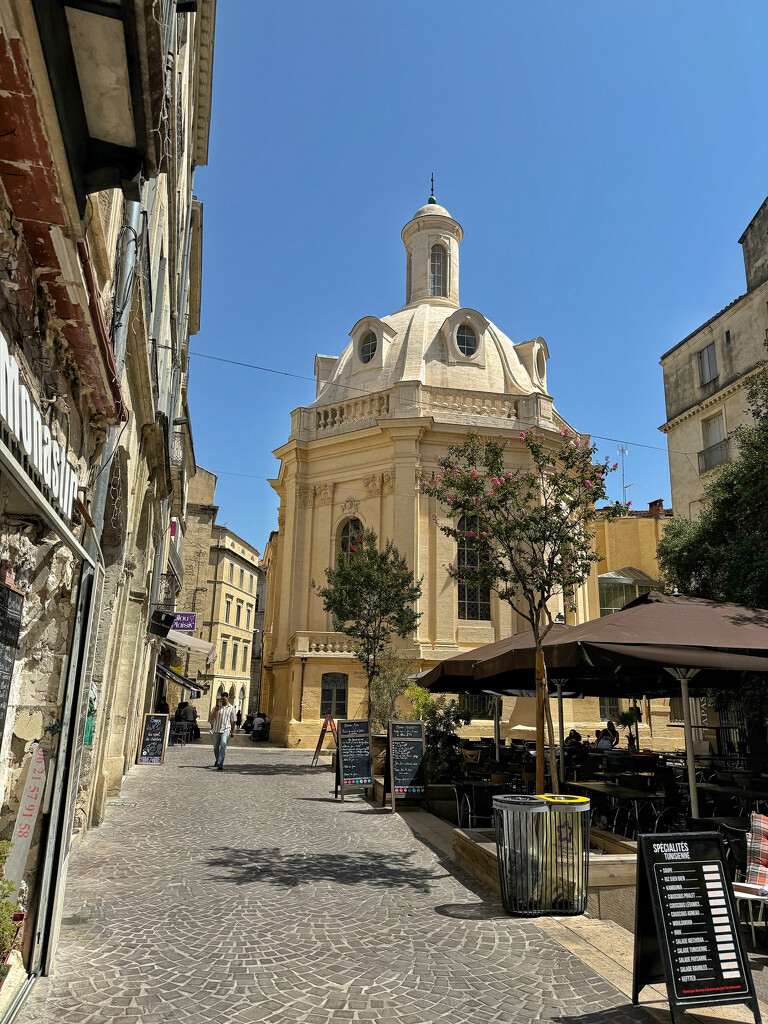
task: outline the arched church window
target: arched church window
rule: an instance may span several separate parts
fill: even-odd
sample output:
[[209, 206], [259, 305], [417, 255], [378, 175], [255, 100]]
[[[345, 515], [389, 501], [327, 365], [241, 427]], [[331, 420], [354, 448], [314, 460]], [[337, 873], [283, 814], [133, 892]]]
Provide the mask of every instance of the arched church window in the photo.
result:
[[457, 331], [457, 344], [459, 349], [464, 356], [473, 356], [477, 349], [477, 336], [471, 326], [467, 324], [462, 324]]
[[430, 257], [430, 292], [432, 296], [437, 296], [444, 297], [446, 293], [447, 276], [446, 271], [446, 252], [443, 246], [439, 243], [432, 246]]
[[340, 548], [343, 553], [349, 556], [354, 554], [358, 542], [363, 532], [363, 526], [359, 519], [353, 518], [347, 521], [342, 528], [340, 539]]
[[[479, 585], [459, 582], [458, 587], [458, 618], [468, 620], [490, 620], [490, 589]], [[475, 538], [469, 535], [478, 532], [478, 517], [461, 517], [458, 526], [459, 535], [458, 540], [457, 563], [459, 567], [477, 567], [480, 561]]]
[[376, 353], [377, 345], [377, 340], [376, 335], [373, 331], [369, 331], [363, 338], [360, 345], [360, 360], [364, 363], [368, 363], [372, 360]]

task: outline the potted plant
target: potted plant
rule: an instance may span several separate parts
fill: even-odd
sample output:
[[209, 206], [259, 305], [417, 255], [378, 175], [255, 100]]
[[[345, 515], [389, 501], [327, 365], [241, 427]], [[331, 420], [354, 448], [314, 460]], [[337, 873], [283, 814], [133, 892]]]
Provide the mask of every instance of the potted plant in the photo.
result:
[[[0, 956], [2, 960], [0, 967], [0, 987], [10, 971], [9, 959], [16, 942], [24, 920], [25, 915], [16, 902], [11, 899], [12, 894], [16, 891], [16, 887], [10, 880], [2, 876], [0, 880]], [[0, 866], [4, 867], [12, 844], [8, 841], [1, 841], [0, 846]]]
[[[637, 731], [637, 727], [642, 716], [640, 708], [635, 704], [627, 710], [619, 713], [617, 720], [619, 726], [623, 729], [628, 729], [628, 744], [630, 752], [639, 749], [639, 736]], [[633, 725], [635, 729], [634, 735], [632, 729]]]

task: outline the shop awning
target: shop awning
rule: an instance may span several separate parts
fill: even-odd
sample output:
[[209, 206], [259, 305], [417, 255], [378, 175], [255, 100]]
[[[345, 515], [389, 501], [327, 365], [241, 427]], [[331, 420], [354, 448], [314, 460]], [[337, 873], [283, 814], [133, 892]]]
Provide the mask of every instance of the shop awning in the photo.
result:
[[194, 682], [177, 672], [167, 666], [157, 663], [156, 670], [158, 674], [167, 680], [188, 691], [190, 699], [197, 699], [202, 696], [202, 689]]
[[175, 629], [169, 629], [166, 636], [163, 637], [163, 642], [169, 644], [177, 649], [188, 650], [205, 656], [207, 665], [211, 665], [216, 659], [216, 645], [200, 639]]

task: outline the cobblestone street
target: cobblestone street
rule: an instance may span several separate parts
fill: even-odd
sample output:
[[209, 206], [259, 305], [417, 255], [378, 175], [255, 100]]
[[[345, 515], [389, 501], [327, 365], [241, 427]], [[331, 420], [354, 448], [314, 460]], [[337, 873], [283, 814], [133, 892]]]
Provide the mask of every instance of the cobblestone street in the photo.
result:
[[511, 919], [498, 906], [469, 889], [431, 849], [418, 841], [398, 817], [350, 796], [344, 804], [333, 802], [331, 772], [309, 766], [309, 753], [267, 748], [230, 748], [225, 773], [213, 772], [210, 746], [171, 748], [164, 767], [134, 767], [104, 826], [90, 833], [74, 856], [54, 975], [39, 981], [19, 1020], [27, 1024], [103, 1024], [107, 1022], [288, 1022], [373, 1021], [383, 1024], [552, 1021], [561, 1024], [622, 1024], [647, 1020], [644, 1012], [627, 1006], [627, 998], [530, 922]]

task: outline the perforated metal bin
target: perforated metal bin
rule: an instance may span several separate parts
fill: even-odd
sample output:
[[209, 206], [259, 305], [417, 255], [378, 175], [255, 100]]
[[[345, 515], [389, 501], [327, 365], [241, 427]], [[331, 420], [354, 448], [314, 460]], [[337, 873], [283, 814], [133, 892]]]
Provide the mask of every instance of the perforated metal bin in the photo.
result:
[[589, 800], [585, 798], [553, 795], [531, 796], [502, 795], [493, 798], [494, 822], [501, 889], [505, 909], [511, 914], [520, 916], [577, 915], [586, 911], [589, 861]]

